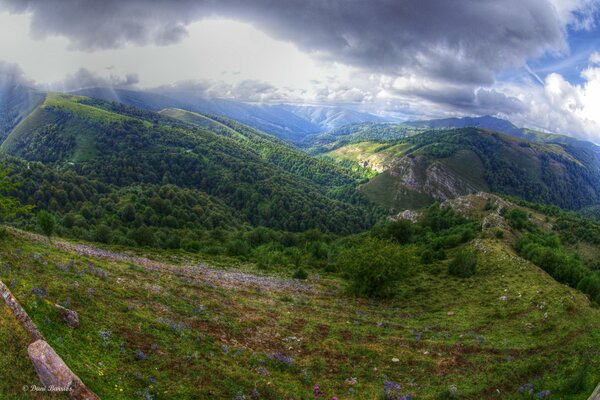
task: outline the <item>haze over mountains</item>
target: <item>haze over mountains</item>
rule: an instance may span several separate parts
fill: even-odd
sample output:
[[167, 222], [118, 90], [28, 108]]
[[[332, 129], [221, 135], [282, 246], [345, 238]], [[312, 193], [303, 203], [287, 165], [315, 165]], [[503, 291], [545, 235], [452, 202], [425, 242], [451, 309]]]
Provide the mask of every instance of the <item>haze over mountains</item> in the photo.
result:
[[382, 122], [387, 120], [375, 115], [346, 108], [334, 106], [313, 106], [248, 103], [236, 101], [219, 99], [208, 99], [199, 95], [193, 91], [163, 89], [157, 92], [128, 90], [109, 88], [90, 88], [76, 91], [75, 93], [108, 101], [115, 101], [145, 109], [156, 111], [166, 108], [179, 108], [191, 111], [225, 116], [290, 141], [301, 141], [305, 135], [322, 132], [352, 123], [361, 122]]

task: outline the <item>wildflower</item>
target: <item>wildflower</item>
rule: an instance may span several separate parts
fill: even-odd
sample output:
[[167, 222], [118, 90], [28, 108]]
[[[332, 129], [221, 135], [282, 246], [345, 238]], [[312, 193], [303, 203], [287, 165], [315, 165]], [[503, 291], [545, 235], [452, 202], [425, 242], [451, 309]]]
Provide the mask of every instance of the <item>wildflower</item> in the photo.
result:
[[550, 390], [544, 390], [537, 393], [536, 397], [541, 400], [548, 398], [550, 396], [551, 392]]
[[268, 358], [272, 359], [278, 362], [279, 363], [289, 367], [293, 365], [293, 359], [280, 353], [272, 353], [268, 355]]
[[46, 296], [46, 290], [43, 288], [33, 288], [32, 291], [35, 296], [37, 300], [43, 300]]
[[317, 383], [314, 387], [314, 393], [315, 399], [318, 399], [319, 395], [321, 394], [320, 387]]

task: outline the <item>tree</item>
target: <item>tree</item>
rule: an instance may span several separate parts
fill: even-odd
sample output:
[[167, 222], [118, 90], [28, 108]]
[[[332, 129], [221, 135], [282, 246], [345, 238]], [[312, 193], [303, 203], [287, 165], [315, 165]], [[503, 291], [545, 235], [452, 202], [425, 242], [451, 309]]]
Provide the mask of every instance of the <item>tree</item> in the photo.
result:
[[51, 237], [54, 231], [55, 227], [55, 219], [51, 214], [44, 210], [41, 210], [37, 215], [37, 222], [42, 231], [47, 237]]
[[345, 250], [339, 257], [339, 266], [348, 280], [348, 289], [350, 293], [360, 297], [383, 298], [393, 297], [397, 283], [411, 272], [413, 261], [411, 256], [406, 249], [392, 242], [370, 238], [362, 244]]
[[0, 169], [0, 222], [4, 222], [20, 214], [29, 214], [33, 207], [30, 205], [23, 206], [17, 198], [11, 196], [20, 185], [19, 183], [13, 182], [8, 179], [9, 171], [8, 169]]
[[476, 273], [477, 267], [477, 258], [476, 254], [469, 250], [461, 249], [455, 256], [451, 261], [448, 266], [448, 272], [450, 275], [465, 278], [472, 276]]

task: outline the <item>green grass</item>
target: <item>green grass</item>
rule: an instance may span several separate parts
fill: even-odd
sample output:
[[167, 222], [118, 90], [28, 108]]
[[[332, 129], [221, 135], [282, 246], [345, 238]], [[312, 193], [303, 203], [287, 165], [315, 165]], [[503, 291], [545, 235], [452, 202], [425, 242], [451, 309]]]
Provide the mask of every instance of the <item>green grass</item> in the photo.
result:
[[[207, 282], [168, 272], [149, 272], [139, 265], [85, 257], [65, 252], [50, 245], [12, 236], [0, 244], [0, 255], [10, 268], [2, 270], [0, 277], [6, 282], [15, 281], [14, 293], [56, 350], [89, 387], [103, 398], [135, 399], [148, 392], [158, 399], [234, 398], [239, 391], [249, 395], [255, 388], [264, 399], [310, 398], [313, 385], [319, 384], [328, 395], [346, 399], [379, 398], [384, 380], [396, 381], [419, 399], [431, 399], [451, 385], [456, 385], [463, 399], [516, 398], [520, 384], [533, 382], [538, 390], [547, 389], [560, 393], [560, 399], [585, 399], [587, 393], [571, 394], [560, 392], [584, 352], [597, 351], [600, 343], [599, 313], [582, 294], [557, 283], [538, 268], [516, 256], [505, 242], [484, 239], [476, 246], [480, 251], [478, 273], [467, 280], [447, 276], [445, 261], [429, 266], [398, 286], [398, 297], [391, 301], [371, 301], [349, 298], [343, 293], [343, 283], [336, 276], [320, 272], [320, 280], [308, 279], [315, 291], [302, 293], [228, 284], [224, 282]], [[60, 303], [78, 312], [83, 325], [74, 331], [66, 326], [51, 304]], [[592, 374], [588, 378], [586, 392], [590, 392], [599, 378], [597, 358], [593, 358]], [[268, 358], [269, 353], [281, 353], [295, 360], [289, 368]], [[31, 369], [20, 368], [15, 381], [31, 380]], [[46, 299], [36, 299], [32, 288], [45, 288]], [[344, 381], [355, 376], [359, 382], [352, 387]], [[138, 351], [146, 353], [145, 361], [135, 358]], [[262, 365], [270, 374], [265, 376], [257, 372]], [[24, 357], [22, 349], [8, 357]], [[0, 398], [11, 389], [1, 386]], [[112, 332], [106, 342], [100, 332]], [[188, 257], [181, 253], [174, 262]]]
[[386, 171], [374, 177], [366, 184], [360, 187], [361, 192], [365, 194], [368, 199], [374, 203], [390, 209], [402, 210], [407, 209], [416, 209], [424, 207], [432, 203], [435, 200], [427, 194], [419, 192], [403, 187], [401, 180], [389, 171]]
[[348, 160], [362, 164], [368, 161], [368, 167], [379, 172], [389, 167], [389, 163], [396, 157], [402, 156], [411, 146], [407, 143], [403, 143], [392, 145], [381, 143], [367, 141], [345, 145], [329, 152], [322, 154], [337, 161]]
[[159, 114], [189, 123], [210, 131], [220, 133], [240, 139], [247, 140], [247, 138], [238, 132], [223, 124], [208, 117], [201, 114], [179, 109], [169, 108], [171, 109], [165, 109], [160, 111]]
[[[30, 388], [31, 385], [40, 385], [39, 381], [27, 354], [27, 347], [31, 341], [29, 334], [27, 334], [12, 314], [9, 309], [2, 300], [0, 303], [0, 350], [0, 378], [0, 398], [7, 400], [15, 399], [39, 399], [44, 397], [40, 394], [32, 393], [28, 390], [24, 392], [23, 387]], [[66, 398], [58, 396], [54, 398]]]

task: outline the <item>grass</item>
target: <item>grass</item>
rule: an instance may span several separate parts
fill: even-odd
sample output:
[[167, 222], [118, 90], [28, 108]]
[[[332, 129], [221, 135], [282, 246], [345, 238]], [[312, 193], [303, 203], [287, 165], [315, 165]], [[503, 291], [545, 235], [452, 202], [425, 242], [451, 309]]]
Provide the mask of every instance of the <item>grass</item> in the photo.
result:
[[161, 115], [184, 121], [195, 125], [210, 131], [213, 132], [221, 132], [226, 133], [230, 136], [238, 139], [247, 140], [245, 136], [227, 126], [204, 115], [184, 110], [172, 108], [159, 111]]
[[[0, 243], [0, 255], [8, 266], [0, 275], [5, 282], [15, 281], [13, 292], [57, 351], [88, 386], [103, 398], [138, 399], [149, 393], [154, 399], [234, 398], [240, 391], [249, 396], [254, 389], [265, 399], [310, 398], [312, 387], [318, 383], [327, 395], [345, 399], [380, 398], [384, 381], [393, 380], [419, 399], [432, 399], [452, 384], [456, 386], [463, 399], [517, 398], [520, 385], [533, 382], [537, 390], [553, 390], [563, 399], [580, 399], [592, 391], [600, 376], [595, 356], [585, 392], [574, 394], [561, 392], [583, 353], [597, 351], [600, 342], [599, 313], [582, 294], [557, 283], [538, 268], [517, 257], [505, 242], [487, 239], [472, 243], [481, 253], [477, 275], [466, 280], [447, 276], [445, 261], [427, 267], [398, 287], [398, 297], [391, 301], [371, 301], [348, 298], [343, 292], [343, 282], [333, 275], [311, 271], [308, 283], [314, 290], [305, 292], [205, 281], [167, 272], [149, 272], [139, 265], [91, 258], [59, 250], [52, 245], [13, 236]], [[32, 377], [23, 349], [1, 356], [1, 362], [14, 363], [13, 357], [25, 367], [15, 370], [14, 382], [30, 381]], [[69, 329], [52, 306], [56, 302], [79, 312], [82, 326], [77, 330]], [[281, 354], [293, 359], [292, 366], [269, 358], [269, 354]], [[33, 288], [45, 288], [44, 299], [34, 296]], [[0, 386], [0, 399], [11, 393], [9, 387]], [[358, 378], [354, 386], [345, 382], [351, 377]], [[19, 345], [2, 348], [22, 349]]]
[[361, 164], [368, 163], [368, 167], [376, 171], [380, 172], [389, 167], [389, 163], [396, 157], [402, 156], [411, 146], [407, 143], [403, 143], [391, 145], [368, 141], [346, 145], [326, 153], [324, 155], [338, 161], [345, 160], [353, 161]]
[[37, 399], [42, 398], [42, 395], [37, 395], [28, 391], [24, 391], [23, 387], [30, 388], [31, 384], [41, 386], [27, 354], [27, 347], [31, 341], [30, 337], [23, 329], [3, 301], [0, 304], [0, 347], [3, 351], [0, 351], [0, 398], [8, 400], [13, 399]]

